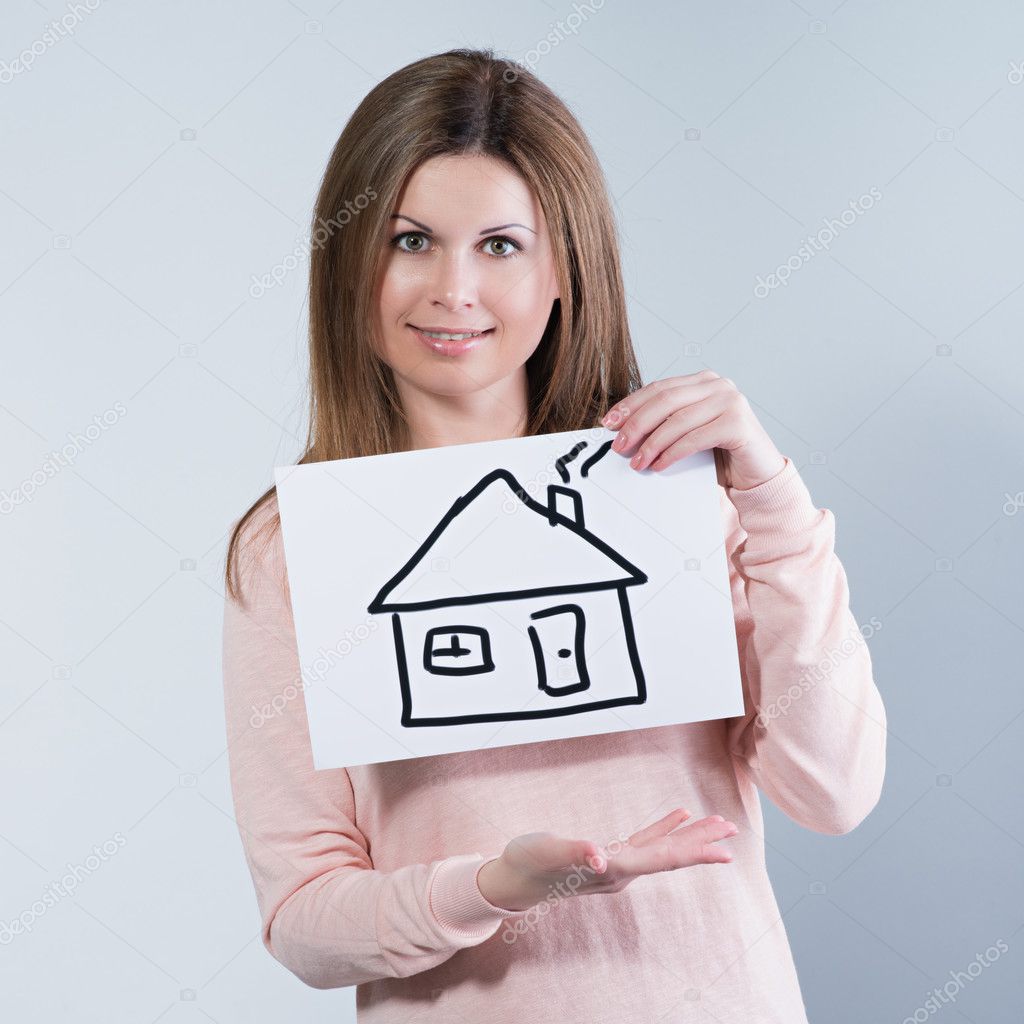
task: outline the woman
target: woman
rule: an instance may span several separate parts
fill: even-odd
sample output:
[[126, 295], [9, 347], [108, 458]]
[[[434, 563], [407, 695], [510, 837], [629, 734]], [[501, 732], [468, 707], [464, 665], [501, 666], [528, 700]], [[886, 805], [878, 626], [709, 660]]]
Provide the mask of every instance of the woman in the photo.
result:
[[[733, 383], [709, 371], [642, 385], [629, 336], [614, 222], [597, 160], [573, 115], [535, 76], [487, 51], [457, 50], [416, 61], [383, 81], [359, 105], [334, 148], [317, 201], [310, 288], [311, 412], [306, 462], [609, 425], [618, 432], [614, 448], [638, 470], [659, 470], [694, 451], [715, 449], [746, 708], [742, 717], [314, 772], [303, 702], [273, 700], [300, 677], [274, 489], [269, 490], [237, 523], [228, 549], [224, 672], [233, 798], [269, 951], [307, 984], [322, 989], [356, 984], [359, 1021], [647, 1021], [697, 1018], [742, 1023], [806, 1021], [789, 946], [767, 875], [757, 786], [802, 826], [833, 835], [853, 829], [877, 802], [885, 768], [885, 715], [834, 547], [834, 518], [814, 505], [792, 462], [778, 451]], [[270, 706], [282, 713], [252, 717], [252, 709]]]

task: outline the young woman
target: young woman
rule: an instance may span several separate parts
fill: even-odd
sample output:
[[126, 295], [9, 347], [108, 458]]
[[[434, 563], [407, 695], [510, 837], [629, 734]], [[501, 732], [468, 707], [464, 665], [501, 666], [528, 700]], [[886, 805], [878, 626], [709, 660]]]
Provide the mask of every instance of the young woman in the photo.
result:
[[571, 112], [535, 76], [487, 51], [456, 50], [416, 61], [383, 81], [359, 105], [334, 148], [316, 203], [310, 285], [311, 400], [309, 437], [302, 463], [606, 425], [618, 430], [614, 449], [639, 471], [661, 469], [700, 449], [716, 451], [746, 711], [742, 717], [314, 772], [303, 701], [280, 699], [300, 678], [274, 489], [269, 490], [237, 523], [227, 552], [224, 675], [232, 796], [269, 951], [308, 985], [323, 989], [356, 984], [359, 1021], [636, 1021], [804, 1022], [806, 1018], [787, 938], [766, 871], [758, 787], [798, 823], [821, 833], [840, 834], [857, 826], [878, 800], [884, 774], [885, 714], [834, 546], [834, 517], [815, 507], [791, 460], [779, 452], [734, 384], [710, 371], [641, 384], [627, 324], [615, 226], [597, 159]]

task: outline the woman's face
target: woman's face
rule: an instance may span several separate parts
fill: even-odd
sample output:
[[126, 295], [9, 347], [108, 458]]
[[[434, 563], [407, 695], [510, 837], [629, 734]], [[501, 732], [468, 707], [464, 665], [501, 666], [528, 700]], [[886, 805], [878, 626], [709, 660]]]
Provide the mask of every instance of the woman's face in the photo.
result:
[[[381, 358], [393, 369], [399, 383], [436, 395], [455, 396], [478, 392], [519, 371], [539, 344], [559, 291], [547, 228], [539, 204], [526, 182], [508, 165], [486, 156], [441, 156], [426, 161], [412, 173], [399, 194], [384, 243], [389, 248], [379, 289]], [[422, 331], [476, 335], [467, 339], [434, 338]]]

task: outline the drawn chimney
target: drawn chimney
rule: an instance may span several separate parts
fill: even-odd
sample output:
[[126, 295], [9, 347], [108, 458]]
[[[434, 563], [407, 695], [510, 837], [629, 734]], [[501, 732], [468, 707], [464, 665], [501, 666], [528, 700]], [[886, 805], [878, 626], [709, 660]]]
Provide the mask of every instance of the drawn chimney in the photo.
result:
[[549, 483], [547, 500], [548, 520], [551, 526], [555, 526], [558, 521], [567, 521], [581, 528], [585, 527], [583, 509], [582, 496], [579, 492], [571, 488]]
[[[585, 528], [582, 494], [573, 488], [549, 483], [547, 491], [547, 516], [549, 523], [553, 526], [560, 522], [576, 526], [581, 529]], [[580, 441], [568, 452], [556, 461], [556, 468], [564, 484], [569, 484], [570, 476], [567, 465], [573, 461], [587, 445], [587, 441]], [[583, 463], [580, 474], [585, 479], [591, 466], [600, 460], [611, 447], [611, 441], [607, 441], [598, 448], [597, 452]]]

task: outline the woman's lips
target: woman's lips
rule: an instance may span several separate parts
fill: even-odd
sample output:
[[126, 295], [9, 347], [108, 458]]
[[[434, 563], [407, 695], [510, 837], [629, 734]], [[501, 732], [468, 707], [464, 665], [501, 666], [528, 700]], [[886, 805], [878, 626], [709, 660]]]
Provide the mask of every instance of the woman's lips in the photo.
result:
[[417, 328], [408, 325], [420, 342], [433, 352], [448, 356], [454, 356], [470, 351], [475, 348], [491, 334], [494, 329], [489, 329], [474, 337], [463, 340], [446, 340], [430, 337]]

